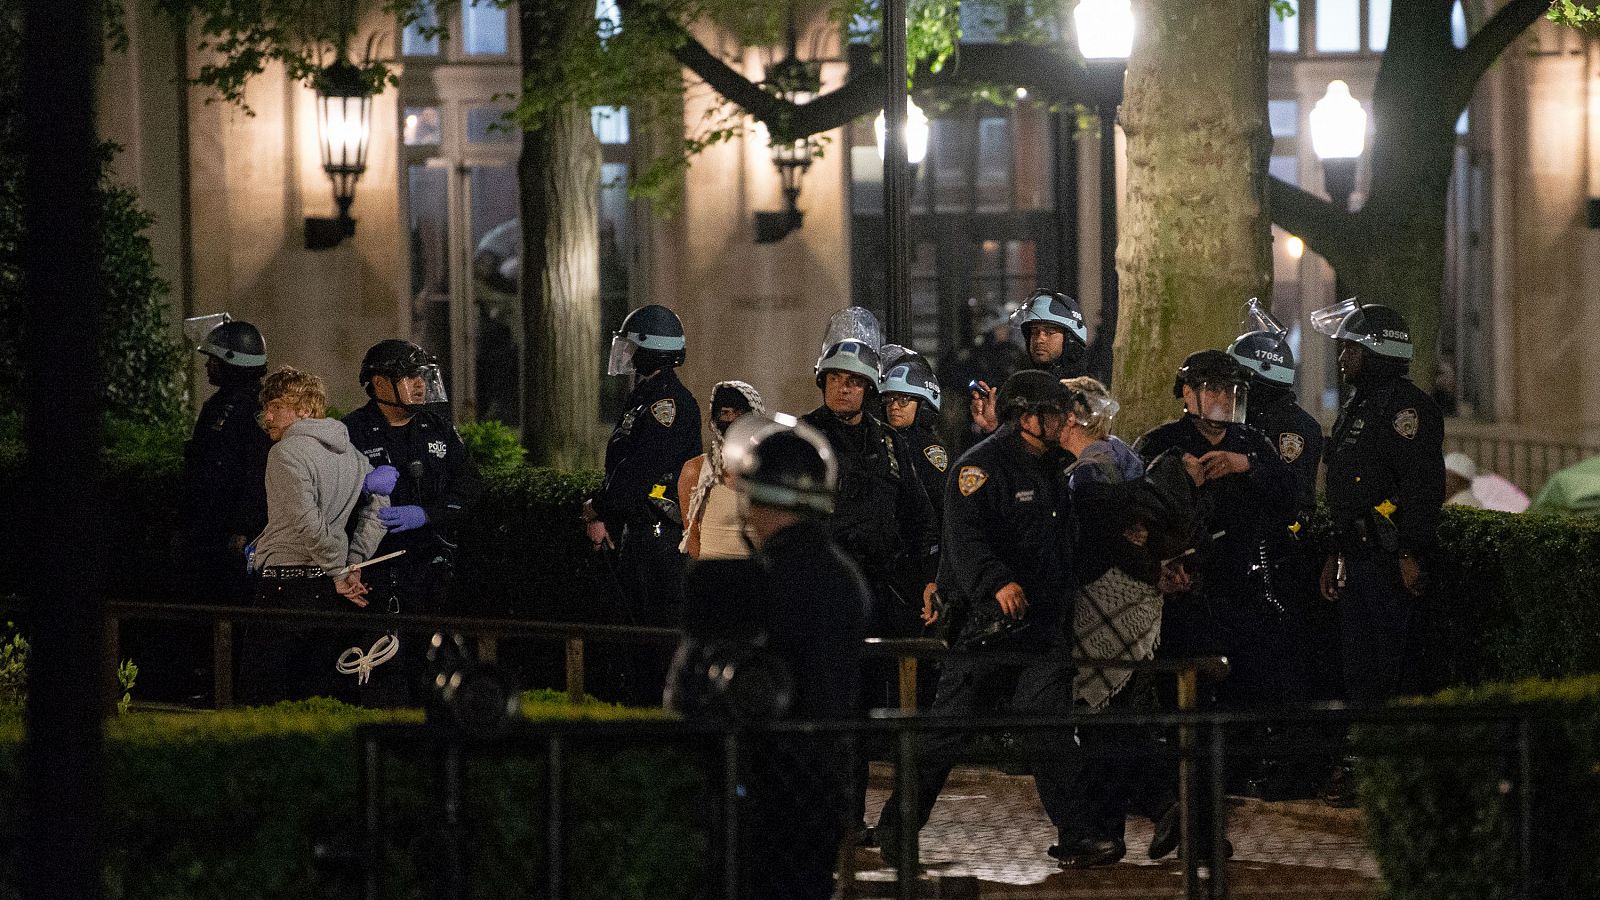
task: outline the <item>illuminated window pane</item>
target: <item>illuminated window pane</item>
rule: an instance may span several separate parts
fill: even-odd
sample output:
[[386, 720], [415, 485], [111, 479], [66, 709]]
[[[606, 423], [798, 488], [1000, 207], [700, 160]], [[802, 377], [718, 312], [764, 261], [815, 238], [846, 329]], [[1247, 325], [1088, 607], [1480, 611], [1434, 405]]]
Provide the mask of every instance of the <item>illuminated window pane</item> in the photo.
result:
[[1375, 52], [1383, 52], [1386, 48], [1389, 31], [1391, 7], [1391, 0], [1369, 0], [1369, 48]]
[[467, 108], [466, 116], [466, 138], [469, 143], [514, 143], [517, 139], [517, 129], [506, 117], [506, 108], [499, 105], [480, 105]]
[[1294, 0], [1292, 12], [1281, 19], [1274, 13], [1269, 13], [1269, 48], [1272, 52], [1295, 53], [1299, 50], [1298, 0]]
[[1316, 49], [1320, 52], [1352, 52], [1360, 50], [1360, 0], [1318, 0], [1315, 19]]
[[978, 153], [976, 179], [977, 209], [981, 212], [1005, 211], [1010, 208], [1011, 156], [1010, 123], [1008, 118], [996, 116], [980, 118], [978, 126]]
[[1294, 100], [1269, 100], [1268, 105], [1269, 119], [1272, 137], [1291, 137], [1297, 135], [1298, 125], [1298, 102]]
[[600, 143], [611, 145], [624, 145], [629, 143], [630, 137], [629, 111], [627, 107], [596, 106], [591, 108], [591, 123], [593, 131]]
[[493, 4], [490, 0], [472, 0], [471, 4], [464, 4], [462, 8], [462, 32], [464, 52], [469, 55], [505, 55], [508, 51], [507, 11]]
[[402, 35], [402, 54], [406, 56], [436, 56], [439, 52], [439, 40], [437, 35], [429, 37], [423, 35], [423, 29], [435, 27], [437, 23], [436, 12], [430, 2], [416, 22], [407, 26]]
[[414, 165], [408, 169], [408, 216], [409, 244], [412, 249], [411, 270], [411, 332], [413, 339], [436, 354], [444, 371], [451, 371], [451, 349], [449, 220], [448, 168]]
[[403, 143], [408, 146], [421, 146], [438, 145], [441, 135], [440, 114], [438, 107], [408, 107], [404, 109], [403, 130]]
[[1269, 161], [1269, 174], [1291, 185], [1298, 185], [1298, 159], [1293, 156], [1285, 155], [1281, 156], [1272, 156]]

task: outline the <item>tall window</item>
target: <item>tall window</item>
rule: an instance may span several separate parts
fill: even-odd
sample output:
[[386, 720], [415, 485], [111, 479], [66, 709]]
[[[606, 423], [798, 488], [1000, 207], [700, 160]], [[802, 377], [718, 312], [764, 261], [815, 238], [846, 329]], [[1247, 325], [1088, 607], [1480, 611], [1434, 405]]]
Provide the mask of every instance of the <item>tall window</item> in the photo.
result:
[[[488, 0], [462, 3], [448, 22], [448, 38], [428, 38], [414, 25], [401, 36], [406, 65], [401, 85], [403, 183], [411, 267], [411, 338], [438, 356], [447, 376], [457, 416], [465, 421], [495, 419], [520, 429], [523, 383], [519, 192], [516, 166], [522, 139], [507, 119], [509, 99], [518, 92], [521, 73], [516, 57], [515, 13]], [[591, 120], [604, 149], [600, 202], [602, 318], [608, 325], [620, 321], [629, 307], [629, 275], [634, 239], [632, 208], [626, 196], [630, 139], [627, 108], [596, 108]], [[595, 414], [606, 421], [621, 398], [607, 394]], [[603, 347], [596, 349], [597, 366], [606, 359]]]

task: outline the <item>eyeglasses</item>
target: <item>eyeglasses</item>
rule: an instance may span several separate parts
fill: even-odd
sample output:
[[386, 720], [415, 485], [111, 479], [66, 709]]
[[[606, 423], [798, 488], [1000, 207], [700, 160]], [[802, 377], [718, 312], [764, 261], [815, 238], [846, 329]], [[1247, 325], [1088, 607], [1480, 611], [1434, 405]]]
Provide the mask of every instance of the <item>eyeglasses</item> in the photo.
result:
[[913, 405], [917, 402], [918, 398], [907, 395], [890, 395], [885, 398], [885, 403], [887, 407], [896, 408]]

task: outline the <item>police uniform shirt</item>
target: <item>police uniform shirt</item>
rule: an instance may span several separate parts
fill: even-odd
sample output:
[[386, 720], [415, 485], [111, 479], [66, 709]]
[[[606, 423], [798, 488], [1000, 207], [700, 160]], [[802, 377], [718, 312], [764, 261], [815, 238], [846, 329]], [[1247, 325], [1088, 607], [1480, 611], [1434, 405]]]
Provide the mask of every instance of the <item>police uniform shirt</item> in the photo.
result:
[[398, 478], [389, 502], [391, 506], [420, 505], [427, 515], [428, 524], [421, 528], [386, 534], [375, 555], [380, 555], [402, 549], [419, 555], [406, 563], [427, 563], [435, 549], [436, 537], [453, 540], [453, 530], [465, 511], [482, 492], [482, 481], [454, 425], [430, 409], [419, 410], [405, 425], [391, 426], [375, 399], [365, 405], [344, 417], [353, 445], [365, 455], [374, 468], [387, 464], [398, 470]]
[[1133, 446], [1148, 463], [1171, 447], [1199, 458], [1212, 451], [1238, 452], [1249, 458], [1250, 469], [1206, 481], [1199, 489], [1199, 495], [1214, 504], [1206, 527], [1210, 533], [1226, 532], [1209, 548], [1201, 568], [1216, 589], [1225, 590], [1245, 578], [1252, 564], [1257, 563], [1261, 537], [1287, 528], [1296, 518], [1296, 485], [1293, 473], [1264, 433], [1244, 424], [1227, 424], [1222, 440], [1214, 446], [1200, 430], [1195, 418], [1187, 415], [1146, 432]]
[[223, 550], [233, 535], [255, 536], [264, 528], [267, 520], [265, 485], [266, 456], [273, 442], [258, 423], [260, 381], [252, 379], [223, 386], [203, 404], [192, 435], [185, 448], [184, 496], [184, 524], [194, 549]]
[[915, 469], [909, 442], [867, 412], [855, 426], [845, 424], [824, 405], [801, 417], [824, 434], [834, 452], [838, 465], [838, 488], [829, 525], [834, 541], [863, 568], [870, 582], [889, 577], [897, 564], [908, 563], [919, 570], [924, 583], [932, 581], [939, 539], [933, 509]]
[[1369, 376], [1359, 380], [1337, 419], [1326, 452], [1327, 471], [1326, 490], [1336, 529], [1347, 539], [1354, 534], [1358, 522], [1369, 522], [1373, 510], [1386, 502], [1394, 505], [1389, 517], [1397, 528], [1400, 549], [1425, 551], [1436, 545], [1440, 508], [1444, 497], [1443, 424], [1441, 413], [1432, 398], [1403, 376]]
[[1323, 436], [1320, 423], [1295, 402], [1292, 392], [1284, 388], [1266, 388], [1258, 386], [1251, 388], [1246, 423], [1263, 432], [1295, 476], [1300, 522], [1307, 522], [1316, 505], [1316, 478], [1323, 451]]
[[664, 484], [663, 499], [678, 502], [677, 476], [686, 461], [703, 453], [699, 405], [693, 395], [680, 381], [673, 367], [637, 381], [627, 400], [626, 409], [610, 437], [606, 450], [604, 482], [592, 501], [593, 508], [617, 538], [625, 525], [646, 526], [658, 521], [648, 501], [655, 485]]
[[1071, 584], [1065, 554], [1068, 550], [1060, 472], [1048, 457], [1031, 455], [1016, 423], [1008, 423], [966, 452], [953, 467], [945, 489], [945, 519], [938, 582], [940, 592], [953, 607], [969, 610], [963, 634], [971, 632], [997, 616], [996, 592], [1013, 581], [1022, 588], [1028, 605], [1023, 620], [1033, 625], [1034, 640], [1058, 641], [1060, 621]]

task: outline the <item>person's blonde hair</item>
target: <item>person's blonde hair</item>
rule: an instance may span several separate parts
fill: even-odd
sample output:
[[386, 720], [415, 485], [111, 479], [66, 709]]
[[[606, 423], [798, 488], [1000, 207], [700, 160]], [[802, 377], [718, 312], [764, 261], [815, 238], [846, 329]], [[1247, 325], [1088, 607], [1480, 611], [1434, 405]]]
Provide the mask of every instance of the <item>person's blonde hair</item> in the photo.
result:
[[297, 411], [304, 411], [309, 418], [321, 418], [326, 415], [327, 399], [326, 388], [322, 379], [314, 374], [303, 372], [285, 365], [264, 378], [260, 394], [260, 400], [263, 407], [275, 400], [282, 399]]
[[[1109, 436], [1113, 418], [1104, 412], [1097, 412], [1075, 396], [1069, 411], [1077, 420], [1088, 436], [1095, 440], [1102, 440]], [[1088, 376], [1062, 379], [1062, 384], [1074, 393], [1107, 401], [1111, 400], [1108, 389], [1098, 380]], [[1108, 404], [1100, 404], [1102, 410]]]

